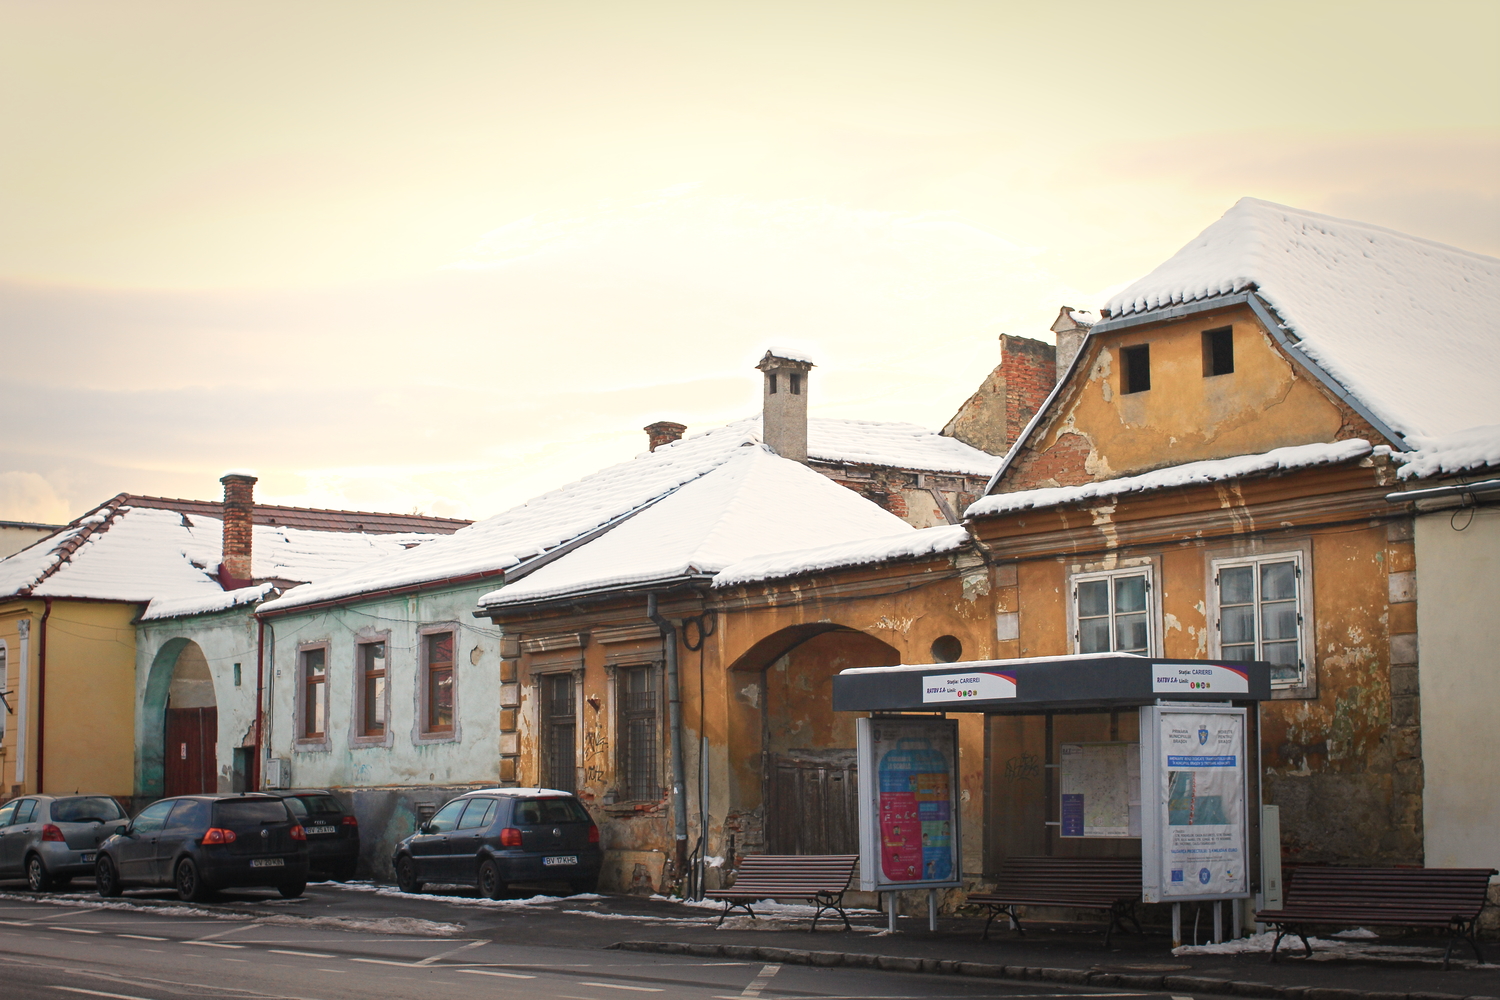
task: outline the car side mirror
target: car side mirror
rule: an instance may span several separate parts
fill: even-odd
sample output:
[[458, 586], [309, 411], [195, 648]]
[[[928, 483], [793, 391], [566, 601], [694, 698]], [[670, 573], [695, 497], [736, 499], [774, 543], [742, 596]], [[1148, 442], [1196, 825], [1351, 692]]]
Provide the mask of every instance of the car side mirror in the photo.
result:
[[421, 822], [416, 831], [421, 834], [427, 834], [431, 832], [431, 826], [430, 822]]

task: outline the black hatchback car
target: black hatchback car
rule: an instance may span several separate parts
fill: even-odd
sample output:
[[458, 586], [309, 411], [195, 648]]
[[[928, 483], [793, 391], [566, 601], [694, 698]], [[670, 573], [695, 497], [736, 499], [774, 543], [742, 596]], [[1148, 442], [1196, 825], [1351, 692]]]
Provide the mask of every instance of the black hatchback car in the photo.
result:
[[502, 898], [510, 882], [565, 882], [574, 893], [596, 890], [603, 857], [599, 842], [599, 831], [578, 799], [568, 792], [538, 788], [497, 788], [469, 792], [447, 803], [416, 831], [397, 845], [393, 858], [399, 888], [404, 892], [419, 893], [428, 882], [472, 885], [490, 899]]
[[354, 877], [360, 853], [360, 834], [356, 817], [345, 809], [334, 795], [326, 789], [292, 789], [288, 790], [272, 790], [265, 793], [284, 799], [295, 818], [303, 825], [307, 838], [310, 870], [338, 881], [348, 881]]
[[309, 874], [306, 833], [281, 798], [257, 793], [183, 796], [161, 800], [144, 808], [124, 830], [101, 843], [95, 864], [96, 885], [100, 896], [117, 896], [127, 887], [174, 887], [183, 901], [203, 900], [219, 889], [231, 887], [274, 886], [287, 899], [302, 895]]

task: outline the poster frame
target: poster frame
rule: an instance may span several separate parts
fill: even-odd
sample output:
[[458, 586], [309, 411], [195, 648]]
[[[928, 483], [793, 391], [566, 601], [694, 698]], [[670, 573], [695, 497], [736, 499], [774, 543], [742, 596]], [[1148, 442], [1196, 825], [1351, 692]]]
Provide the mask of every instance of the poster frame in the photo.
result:
[[[962, 887], [962, 825], [958, 765], [958, 721], [944, 716], [922, 715], [890, 715], [856, 718], [860, 879], [860, 891], [885, 892]], [[905, 726], [929, 728], [937, 724], [946, 730], [952, 751], [949, 755], [949, 813], [951, 826], [952, 878], [940, 880], [893, 881], [884, 878], [880, 861], [879, 800], [879, 777], [872, 729], [876, 726]]]
[[[1259, 803], [1251, 800], [1249, 793], [1249, 721], [1247, 709], [1218, 703], [1161, 702], [1140, 707], [1141, 744], [1142, 826], [1141, 836], [1143, 901], [1172, 903], [1242, 899], [1252, 896], [1250, 835], [1252, 823], [1251, 809], [1259, 810]], [[1164, 893], [1162, 850], [1165, 834], [1167, 803], [1159, 799], [1163, 778], [1161, 763], [1161, 721], [1165, 715], [1229, 715], [1241, 718], [1240, 776], [1242, 811], [1241, 849], [1246, 869], [1246, 891], [1234, 893]]]

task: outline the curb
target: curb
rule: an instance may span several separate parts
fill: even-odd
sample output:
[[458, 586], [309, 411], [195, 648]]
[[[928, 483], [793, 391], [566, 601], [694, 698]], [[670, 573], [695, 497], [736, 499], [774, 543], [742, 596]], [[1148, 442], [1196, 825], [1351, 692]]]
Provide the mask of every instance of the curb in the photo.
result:
[[957, 975], [1014, 980], [1047, 981], [1076, 985], [1105, 986], [1291, 1000], [1498, 1000], [1493, 997], [1433, 992], [1399, 993], [1320, 987], [1283, 987], [1272, 984], [1172, 974], [1163, 975], [1099, 972], [1080, 969], [1033, 967], [829, 951], [813, 951], [773, 947], [688, 943], [664, 941], [625, 941], [609, 946], [613, 949], [655, 953], [734, 958], [785, 964], [856, 967], [891, 971]]

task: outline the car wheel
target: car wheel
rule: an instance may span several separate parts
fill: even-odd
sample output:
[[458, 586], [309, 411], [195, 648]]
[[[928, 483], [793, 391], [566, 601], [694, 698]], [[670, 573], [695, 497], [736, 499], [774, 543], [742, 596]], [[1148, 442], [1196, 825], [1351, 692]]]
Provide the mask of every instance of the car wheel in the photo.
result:
[[277, 888], [282, 897], [290, 899], [299, 897], [304, 893], [306, 885], [306, 881], [298, 881], [280, 884]]
[[589, 893], [596, 893], [598, 886], [598, 876], [585, 879], [573, 880], [568, 883], [572, 894]]
[[415, 864], [409, 856], [404, 856], [397, 860], [396, 869], [396, 879], [398, 888], [405, 893], [420, 894], [425, 884], [417, 879]]
[[122, 894], [122, 886], [114, 866], [110, 859], [106, 856], [100, 856], [96, 863], [96, 890], [101, 897], [116, 897]]
[[26, 872], [29, 889], [34, 892], [47, 892], [53, 887], [53, 881], [40, 857], [34, 854], [27, 856], [26, 865]]
[[478, 878], [478, 887], [481, 895], [494, 901], [503, 898], [508, 887], [501, 877], [498, 867], [494, 861], [487, 859], [479, 865]]
[[195, 902], [207, 899], [211, 892], [204, 883], [194, 862], [189, 858], [184, 858], [178, 864], [175, 870], [175, 886], [181, 900]]

